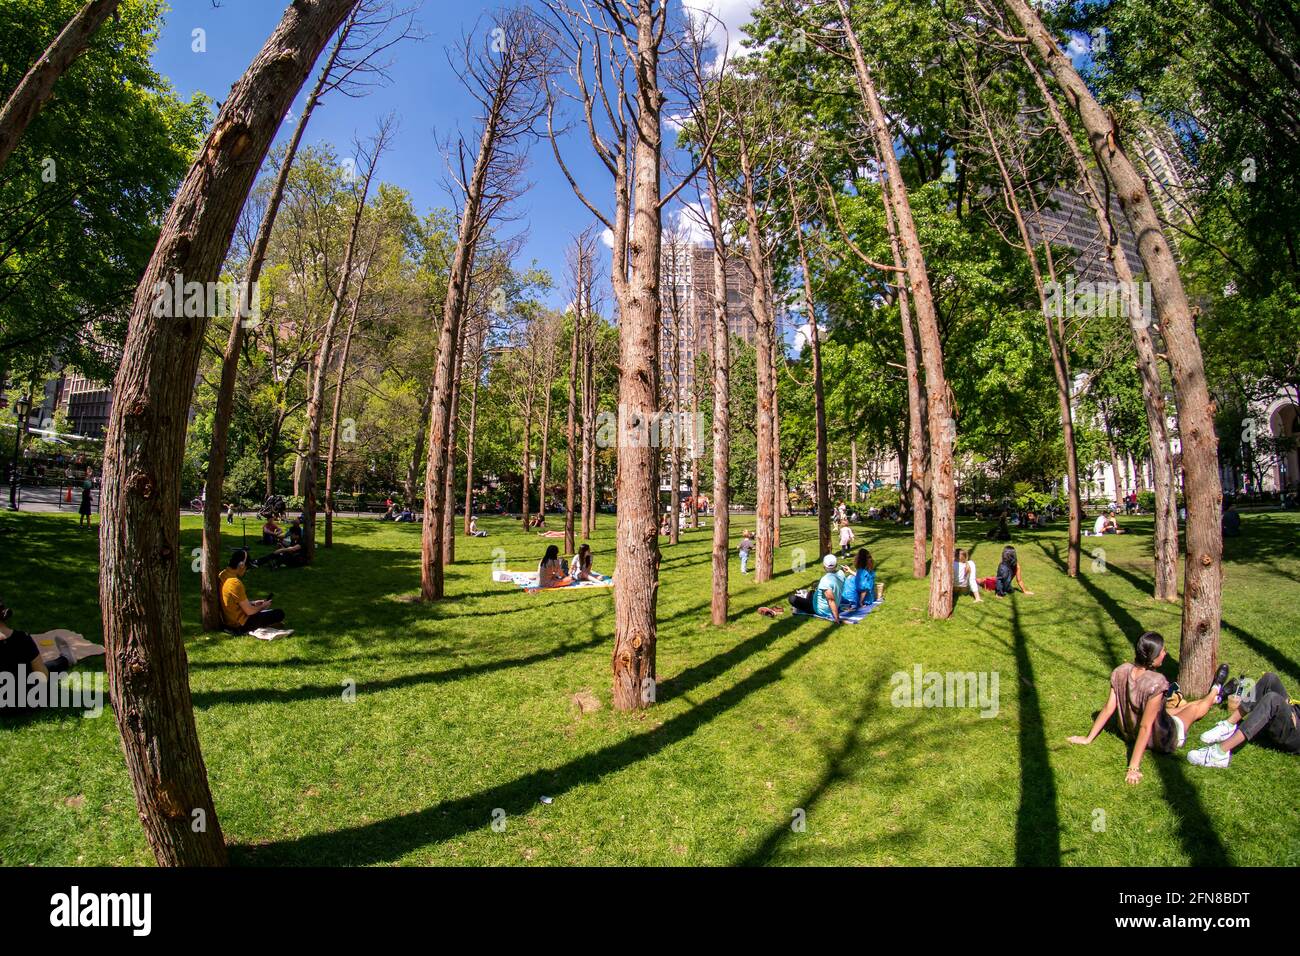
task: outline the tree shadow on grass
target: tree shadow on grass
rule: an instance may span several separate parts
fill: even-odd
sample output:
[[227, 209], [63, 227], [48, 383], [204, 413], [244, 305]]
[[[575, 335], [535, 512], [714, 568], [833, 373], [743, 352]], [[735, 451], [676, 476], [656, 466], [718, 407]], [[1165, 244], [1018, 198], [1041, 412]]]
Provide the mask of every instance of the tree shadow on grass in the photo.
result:
[[[256, 865], [365, 865], [395, 860], [406, 853], [487, 827], [498, 807], [509, 816], [521, 816], [535, 810], [539, 794], [561, 795], [629, 767], [691, 736], [695, 731], [781, 677], [785, 670], [827, 639], [825, 633], [795, 645], [777, 658], [713, 697], [647, 731], [569, 761], [559, 767], [538, 769], [493, 788], [377, 822], [265, 844], [231, 847], [232, 856], [236, 863]], [[689, 687], [678, 684], [673, 693], [684, 694]], [[708, 679], [702, 671], [690, 679], [698, 681]], [[784, 630], [779, 623], [773, 629]]]
[[[358, 682], [357, 692], [371, 693], [414, 686], [442, 684], [503, 670], [528, 666], [600, 646], [609, 640], [603, 635], [596, 635], [586, 641], [562, 645], [547, 651], [520, 657], [459, 666], [438, 671], [409, 674], [391, 678]], [[286, 703], [309, 700], [339, 698], [341, 683], [335, 683], [306, 685], [293, 688], [254, 687], [242, 689], [194, 692], [192, 700], [196, 708], [225, 704], [266, 703]], [[346, 671], [345, 663], [339, 661], [340, 674]]]
[[1010, 595], [1013, 648], [1019, 681], [1019, 721], [1018, 734], [1020, 777], [1020, 803], [1017, 811], [1015, 860], [1017, 865], [1038, 866], [1056, 866], [1061, 862], [1060, 826], [1055, 783], [1048, 750], [1041, 705], [1028, 652], [1027, 640], [1021, 624], [1018, 595]]
[[[1266, 660], [1279, 672], [1285, 672], [1294, 679], [1300, 680], [1300, 663], [1288, 656], [1276, 647], [1221, 618], [1221, 626], [1229, 631], [1255, 653]], [[1145, 576], [1114, 563], [1108, 563], [1107, 572], [1115, 575], [1130, 584], [1139, 592], [1149, 597], [1153, 587], [1153, 578]]]
[[[1154, 763], [1163, 787], [1165, 796], [1178, 821], [1178, 837], [1194, 866], [1225, 866], [1230, 864], [1230, 857], [1219, 837], [1194, 787], [1185, 775], [1185, 768], [1181, 753], [1162, 755], [1151, 753], [1144, 758]], [[1132, 642], [1145, 630], [1135, 618], [1106, 592], [1081, 573], [1076, 579], [1093, 598], [1098, 601]], [[1161, 670], [1167, 676], [1177, 672], [1177, 663], [1167, 649], [1167, 658]], [[1117, 657], [1103, 635], [1099, 640], [1113, 668], [1118, 665]], [[1043, 548], [1044, 552], [1064, 570], [1064, 562], [1060, 559], [1058, 547]]]

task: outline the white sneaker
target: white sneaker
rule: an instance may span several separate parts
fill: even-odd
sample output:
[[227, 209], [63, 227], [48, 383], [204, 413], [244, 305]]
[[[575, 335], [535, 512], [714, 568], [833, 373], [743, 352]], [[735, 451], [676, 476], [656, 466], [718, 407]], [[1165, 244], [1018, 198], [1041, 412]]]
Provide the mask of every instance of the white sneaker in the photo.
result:
[[1224, 751], [1217, 745], [1190, 751], [1188, 757], [1189, 762], [1195, 765], [1223, 769], [1229, 766], [1231, 757], [1230, 752]]
[[1230, 738], [1237, 728], [1237, 724], [1225, 720], [1219, 722], [1209, 730], [1203, 733], [1200, 738], [1202, 742], [1209, 744], [1219, 743]]

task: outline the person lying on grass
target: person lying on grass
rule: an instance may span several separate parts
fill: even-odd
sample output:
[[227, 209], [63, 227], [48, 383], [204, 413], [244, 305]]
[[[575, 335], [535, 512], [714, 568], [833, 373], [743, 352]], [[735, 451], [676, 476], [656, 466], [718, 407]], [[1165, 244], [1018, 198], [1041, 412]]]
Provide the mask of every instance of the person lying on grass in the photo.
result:
[[843, 589], [841, 593], [842, 606], [847, 610], [856, 610], [883, 599], [883, 585], [877, 585], [874, 560], [867, 548], [860, 548], [855, 558], [854, 569], [845, 575]]
[[1235, 680], [1224, 685], [1229, 711], [1228, 718], [1200, 736], [1203, 742], [1213, 745], [1188, 752], [1188, 761], [1196, 765], [1224, 769], [1230, 765], [1232, 751], [1246, 742], [1266, 742], [1290, 754], [1300, 754], [1300, 701], [1292, 699], [1276, 674], [1266, 673], [1247, 694], [1238, 694]]
[[1013, 584], [1018, 585], [1022, 593], [1028, 596], [1032, 596], [1034, 592], [1028, 590], [1024, 584], [1015, 548], [1009, 545], [1003, 549], [1001, 561], [997, 570], [996, 577], [978, 580], [978, 587], [983, 590], [993, 590], [999, 598], [1007, 596], [1013, 591]]
[[559, 555], [559, 551], [557, 545], [550, 545], [546, 550], [538, 568], [538, 584], [537, 589], [545, 589], [566, 587], [574, 583], [574, 578], [570, 576]]
[[603, 583], [609, 581], [609, 578], [593, 570], [593, 555], [589, 544], [584, 543], [580, 546], [570, 569], [571, 575], [574, 581], [590, 581]]
[[823, 559], [824, 572], [812, 595], [793, 594], [790, 599], [791, 607], [796, 611], [826, 618], [839, 623], [841, 599], [844, 583], [837, 571], [838, 558], [833, 554], [827, 554]]
[[1141, 762], [1148, 748], [1158, 753], [1171, 753], [1183, 745], [1190, 727], [1221, 700], [1221, 691], [1228, 674], [1227, 664], [1219, 666], [1209, 693], [1199, 700], [1186, 702], [1177, 691], [1177, 684], [1172, 684], [1156, 670], [1166, 658], [1164, 639], [1159, 633], [1148, 631], [1137, 640], [1134, 662], [1120, 665], [1111, 674], [1108, 699], [1087, 736], [1072, 736], [1067, 739], [1072, 744], [1091, 745], [1114, 713], [1122, 735], [1133, 744], [1125, 775], [1126, 783], [1137, 785], [1142, 779]]
[[272, 609], [270, 598], [251, 602], [248, 598], [242, 579], [248, 568], [248, 552], [243, 549], [234, 549], [228, 567], [220, 573], [223, 622], [228, 628], [238, 633], [247, 633], [260, 628], [272, 628], [284, 621], [285, 613], [280, 609]]
[[977, 576], [975, 564], [968, 556], [968, 552], [964, 549], [957, 549], [954, 557], [952, 581], [954, 604], [957, 596], [963, 591], [969, 590], [975, 602], [980, 603], [982, 599], [979, 592], [980, 587]]
[[52, 673], [57, 673], [70, 669], [75, 661], [75, 655], [64, 645], [62, 636], [54, 638], [63, 653], [47, 665], [43, 660], [34, 639], [28, 632], [12, 628], [9, 623], [13, 611], [0, 600], [0, 674], [8, 674], [21, 679], [20, 689], [24, 687], [28, 676], [33, 673], [41, 674], [48, 680]]

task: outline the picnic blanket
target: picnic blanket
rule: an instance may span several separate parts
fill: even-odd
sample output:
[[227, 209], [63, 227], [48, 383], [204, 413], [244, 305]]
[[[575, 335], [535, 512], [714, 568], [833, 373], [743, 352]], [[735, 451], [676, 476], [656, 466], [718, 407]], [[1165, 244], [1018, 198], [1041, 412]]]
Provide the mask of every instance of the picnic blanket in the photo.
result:
[[[850, 624], [860, 623], [868, 615], [878, 609], [883, 605], [883, 601], [878, 601], [848, 613], [841, 613], [841, 623]], [[823, 620], [831, 620], [830, 618], [819, 615], [810, 614], [794, 609], [793, 614], [800, 616], [809, 616], [818, 617]]]
[[[537, 571], [529, 572], [514, 572], [502, 569], [492, 571], [493, 581], [499, 583], [510, 583], [525, 589], [538, 588], [538, 575]], [[547, 590], [563, 590], [577, 588], [611, 588], [613, 585], [612, 578], [604, 581], [579, 581], [562, 588], [551, 588]]]
[[[73, 654], [74, 660], [68, 663], [74, 664], [91, 657], [105, 655], [105, 647], [88, 641], [81, 635], [65, 629], [55, 629], [39, 634], [32, 635], [43, 661], [48, 664], [64, 654], [65, 649]], [[63, 637], [64, 648], [59, 647], [56, 643], [56, 637]]]

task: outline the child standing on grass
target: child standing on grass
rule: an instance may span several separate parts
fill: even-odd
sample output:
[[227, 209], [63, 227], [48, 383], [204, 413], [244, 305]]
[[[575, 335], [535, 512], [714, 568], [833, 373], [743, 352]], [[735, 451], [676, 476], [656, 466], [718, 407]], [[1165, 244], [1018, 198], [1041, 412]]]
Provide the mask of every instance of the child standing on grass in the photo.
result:
[[742, 536], [738, 549], [739, 553], [741, 574], [748, 574], [748, 561], [754, 544], [753, 533], [749, 531], [745, 531]]
[[847, 556], [851, 549], [855, 536], [853, 531], [846, 519], [842, 519], [839, 528], [839, 543], [841, 556]]

